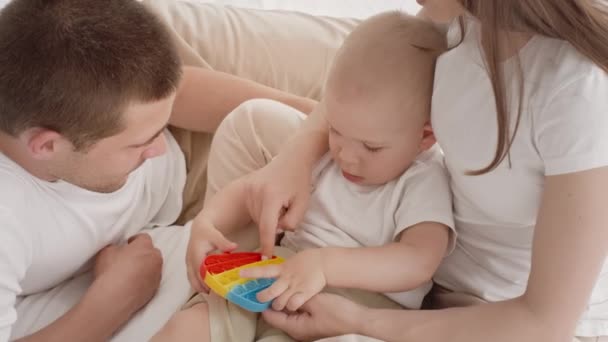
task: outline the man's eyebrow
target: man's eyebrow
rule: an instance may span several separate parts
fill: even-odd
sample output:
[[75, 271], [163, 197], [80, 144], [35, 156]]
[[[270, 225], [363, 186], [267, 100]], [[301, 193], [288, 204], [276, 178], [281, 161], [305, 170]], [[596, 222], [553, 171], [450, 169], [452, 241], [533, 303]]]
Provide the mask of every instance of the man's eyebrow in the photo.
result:
[[159, 135], [163, 133], [164, 131], [168, 126], [169, 125], [165, 125], [156, 133], [149, 139], [145, 142], [144, 143], [131, 145], [130, 147], [139, 147], [144, 146], [149, 144], [156, 139]]

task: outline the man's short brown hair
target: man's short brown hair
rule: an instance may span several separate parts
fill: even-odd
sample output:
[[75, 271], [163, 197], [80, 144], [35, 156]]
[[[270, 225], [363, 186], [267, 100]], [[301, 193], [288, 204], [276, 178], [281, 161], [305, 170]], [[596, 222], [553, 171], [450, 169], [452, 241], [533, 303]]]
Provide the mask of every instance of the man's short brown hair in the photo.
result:
[[15, 137], [28, 128], [37, 127], [52, 129], [67, 137], [79, 149], [91, 144], [100, 139], [119, 133], [124, 127], [121, 115], [128, 104], [135, 102], [148, 102], [162, 99], [174, 92], [181, 76], [181, 67], [178, 55], [168, 33], [162, 23], [141, 4], [134, 0], [13, 0], [0, 13], [0, 130]]

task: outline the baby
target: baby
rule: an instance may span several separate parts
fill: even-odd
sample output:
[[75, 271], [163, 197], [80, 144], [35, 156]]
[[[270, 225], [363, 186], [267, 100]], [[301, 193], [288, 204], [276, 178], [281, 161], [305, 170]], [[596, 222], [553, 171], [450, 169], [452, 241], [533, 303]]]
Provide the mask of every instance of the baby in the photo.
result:
[[[436, 57], [446, 48], [445, 34], [431, 23], [396, 12], [381, 14], [366, 20], [350, 34], [335, 58], [318, 111], [322, 111], [329, 127], [330, 152], [320, 161], [314, 173], [310, 207], [297, 230], [286, 232], [274, 254], [289, 257], [282, 265], [246, 269], [240, 275], [249, 278], [277, 278], [274, 284], [257, 295], [261, 302], [272, 301], [272, 309], [295, 311], [309, 299], [326, 288], [345, 289], [337, 291], [356, 300], [361, 293], [347, 289], [364, 290], [386, 299], [385, 295], [406, 308], [420, 308], [422, 300], [431, 287], [431, 278], [443, 257], [452, 249], [454, 238], [451, 195], [441, 156], [430, 126], [430, 106]], [[201, 289], [202, 281], [198, 275], [198, 268], [207, 253], [217, 248], [232, 249], [236, 245], [227, 243], [223, 235], [248, 225], [252, 221], [243, 199], [243, 183], [237, 180], [217, 193], [194, 220], [188, 252], [190, 280], [194, 288]], [[210, 321], [215, 313], [210, 309]]]

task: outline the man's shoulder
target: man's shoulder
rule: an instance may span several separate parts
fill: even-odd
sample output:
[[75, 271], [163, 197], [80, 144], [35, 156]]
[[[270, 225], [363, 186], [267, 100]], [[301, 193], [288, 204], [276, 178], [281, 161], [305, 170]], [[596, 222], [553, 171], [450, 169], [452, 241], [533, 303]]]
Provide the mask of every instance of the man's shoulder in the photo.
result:
[[[34, 177], [19, 167], [11, 161], [5, 159], [8, 157], [1, 155], [0, 160], [0, 247], [4, 252], [10, 251], [10, 255], [6, 255], [14, 263], [22, 263], [20, 255], [26, 256], [30, 255], [32, 248], [32, 236], [27, 223], [30, 218], [35, 217], [36, 204], [32, 203], [36, 196], [35, 189], [36, 185]], [[3, 257], [1, 261], [7, 261]], [[12, 265], [16, 267], [19, 265]]]
[[[0, 249], [12, 249], [14, 252], [17, 248], [19, 253], [24, 253], [31, 250], [31, 234], [24, 226], [15, 213], [10, 207], [4, 205], [4, 203], [0, 203]], [[17, 257], [14, 254], [13, 257]]]
[[7, 161], [5, 156], [0, 156], [0, 190], [0, 208], [5, 208], [10, 209], [14, 212], [19, 208], [27, 205], [27, 196], [35, 196], [33, 190], [35, 189], [36, 185], [34, 177], [22, 169], [19, 169], [18, 166], [11, 164], [12, 162]]

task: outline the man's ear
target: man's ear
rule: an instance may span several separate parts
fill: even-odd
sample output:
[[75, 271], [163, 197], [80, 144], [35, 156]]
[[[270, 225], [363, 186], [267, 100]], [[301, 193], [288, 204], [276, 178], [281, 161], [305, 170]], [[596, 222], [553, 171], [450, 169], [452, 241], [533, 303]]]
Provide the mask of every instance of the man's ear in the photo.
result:
[[420, 152], [425, 151], [429, 149], [436, 143], [436, 139], [432, 128], [429, 122], [428, 122], [424, 125], [423, 130], [423, 134], [420, 146]]
[[53, 157], [62, 144], [65, 144], [65, 140], [62, 135], [55, 131], [43, 128], [31, 128], [21, 134], [21, 139], [25, 142], [28, 151], [34, 159], [41, 160], [48, 160]]

